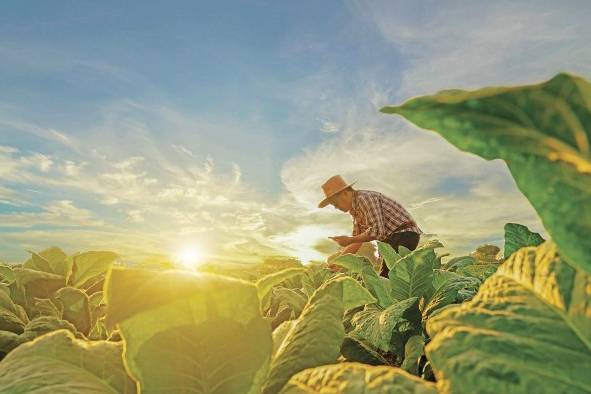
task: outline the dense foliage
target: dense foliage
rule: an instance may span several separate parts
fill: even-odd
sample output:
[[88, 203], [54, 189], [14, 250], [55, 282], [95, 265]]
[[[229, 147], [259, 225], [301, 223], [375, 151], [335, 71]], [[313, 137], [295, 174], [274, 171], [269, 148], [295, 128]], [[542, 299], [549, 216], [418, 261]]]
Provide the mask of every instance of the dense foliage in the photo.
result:
[[577, 77], [561, 74], [544, 84], [513, 88], [489, 88], [473, 92], [449, 91], [412, 100], [398, 107], [384, 107], [383, 112], [401, 114], [420, 126], [434, 129], [460, 148], [490, 159], [505, 159], [517, 183], [539, 213], [552, 239], [547, 241], [521, 224], [507, 223], [503, 253], [494, 245], [483, 245], [468, 256], [448, 257], [437, 240], [424, 243], [413, 251], [378, 243], [380, 254], [390, 270], [388, 279], [379, 276], [372, 261], [360, 255], [335, 256], [331, 263], [340, 267], [340, 273], [329, 270], [326, 263], [303, 265], [296, 261], [276, 258], [248, 268], [203, 266], [200, 273], [165, 268], [134, 268], [117, 265], [117, 256], [109, 252], [87, 252], [68, 256], [56, 247], [32, 254], [21, 266], [0, 265], [0, 393], [65, 393], [344, 393], [580, 393], [591, 392], [591, 209], [591, 85]]

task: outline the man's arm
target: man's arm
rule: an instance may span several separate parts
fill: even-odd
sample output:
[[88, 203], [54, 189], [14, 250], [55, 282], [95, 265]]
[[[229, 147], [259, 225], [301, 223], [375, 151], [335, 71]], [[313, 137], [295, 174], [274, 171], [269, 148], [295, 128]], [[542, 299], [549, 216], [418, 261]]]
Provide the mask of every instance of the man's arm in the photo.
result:
[[342, 236], [328, 237], [339, 244], [340, 246], [345, 247], [356, 244], [360, 244], [364, 242], [368, 242], [379, 238], [371, 234], [371, 228], [362, 233], [354, 236]]

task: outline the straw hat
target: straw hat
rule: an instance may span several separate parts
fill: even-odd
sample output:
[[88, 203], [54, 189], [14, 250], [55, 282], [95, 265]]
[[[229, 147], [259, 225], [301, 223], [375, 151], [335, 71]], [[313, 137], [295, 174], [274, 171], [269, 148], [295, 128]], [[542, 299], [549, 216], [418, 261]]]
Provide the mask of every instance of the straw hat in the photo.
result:
[[322, 208], [329, 204], [331, 199], [339, 193], [356, 183], [356, 181], [350, 184], [348, 184], [340, 175], [336, 175], [328, 179], [322, 186], [321, 186], [326, 197], [319, 203], [318, 207]]

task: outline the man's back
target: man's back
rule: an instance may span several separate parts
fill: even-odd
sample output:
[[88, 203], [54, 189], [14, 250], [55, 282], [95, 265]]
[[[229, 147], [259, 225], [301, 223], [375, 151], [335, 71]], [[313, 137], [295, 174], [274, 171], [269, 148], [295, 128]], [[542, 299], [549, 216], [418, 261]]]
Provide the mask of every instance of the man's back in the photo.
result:
[[353, 235], [356, 235], [365, 231], [371, 227], [370, 233], [380, 240], [384, 240], [390, 235], [395, 232], [406, 231], [411, 231], [421, 235], [422, 232], [410, 214], [401, 204], [379, 192], [367, 190], [355, 190], [353, 196], [353, 206], [351, 213], [354, 222]]

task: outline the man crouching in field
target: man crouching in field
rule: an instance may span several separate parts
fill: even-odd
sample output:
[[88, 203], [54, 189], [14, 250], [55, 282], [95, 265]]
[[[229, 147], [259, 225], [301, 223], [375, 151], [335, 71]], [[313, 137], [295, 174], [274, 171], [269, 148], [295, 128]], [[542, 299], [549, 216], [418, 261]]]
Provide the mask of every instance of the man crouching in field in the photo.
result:
[[[339, 254], [356, 253], [364, 242], [378, 240], [390, 244], [397, 252], [400, 244], [410, 250], [415, 250], [419, 242], [421, 231], [407, 210], [395, 201], [378, 192], [365, 190], [355, 190], [351, 187], [355, 182], [349, 184], [339, 175], [334, 175], [321, 186], [326, 197], [319, 203], [318, 208], [323, 208], [329, 204], [338, 209], [351, 215], [353, 222], [353, 229], [352, 236], [339, 236], [329, 237], [344, 248]], [[379, 274], [384, 277], [388, 277], [389, 268], [383, 262]]]

